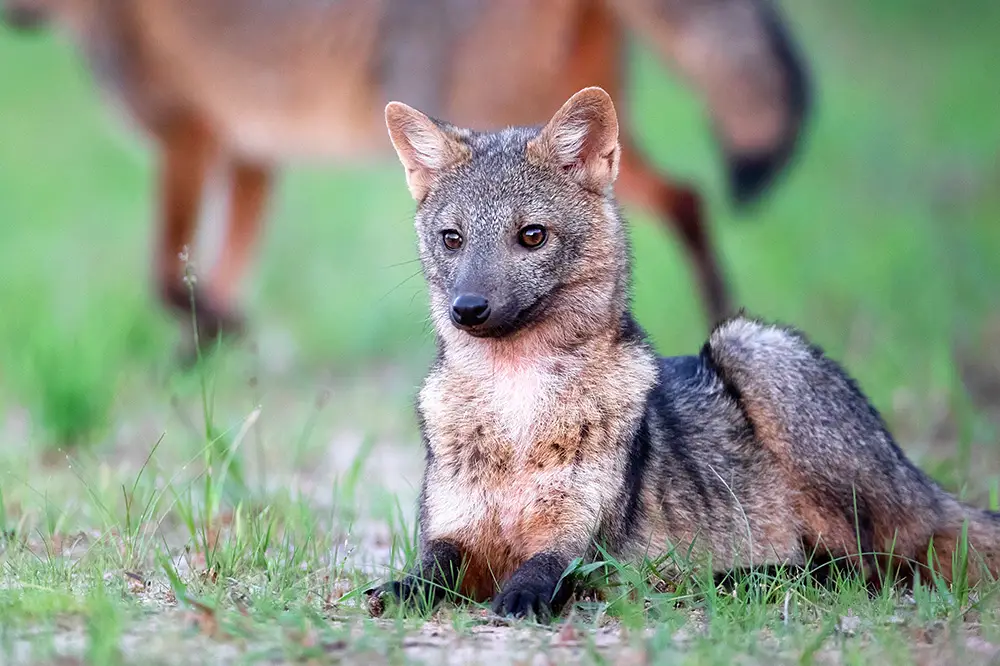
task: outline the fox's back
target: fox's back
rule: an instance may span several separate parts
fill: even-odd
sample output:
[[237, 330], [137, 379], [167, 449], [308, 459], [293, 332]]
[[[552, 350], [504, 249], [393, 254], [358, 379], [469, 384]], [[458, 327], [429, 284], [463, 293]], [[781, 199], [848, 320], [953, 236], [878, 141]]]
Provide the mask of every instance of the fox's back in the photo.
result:
[[[118, 26], [112, 58], [141, 63], [142, 71], [113, 82], [146, 125], [177, 107], [202, 115], [234, 151], [266, 159], [351, 157], [386, 148], [381, 110], [388, 98], [414, 99], [432, 112], [475, 127], [535, 123], [582, 80], [603, 80], [616, 66], [613, 37], [599, 11], [575, 0], [483, 2], [458, 0], [253, 0], [138, 0], [109, 10]], [[105, 73], [120, 77], [121, 67], [105, 66]], [[591, 37], [582, 45], [579, 35], [584, 26]], [[576, 56], [586, 48], [590, 60], [584, 63]]]

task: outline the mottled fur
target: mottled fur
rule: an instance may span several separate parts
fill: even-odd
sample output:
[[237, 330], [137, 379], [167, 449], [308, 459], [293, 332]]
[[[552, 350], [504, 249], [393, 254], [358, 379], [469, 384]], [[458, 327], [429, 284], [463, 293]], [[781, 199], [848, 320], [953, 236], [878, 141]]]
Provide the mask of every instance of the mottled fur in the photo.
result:
[[[798, 140], [808, 103], [806, 71], [768, 0], [305, 0], [0, 0], [7, 22], [22, 26], [50, 21], [65, 29], [85, 54], [101, 87], [152, 140], [159, 153], [159, 235], [153, 271], [162, 297], [171, 308], [186, 313], [191, 307], [177, 254], [194, 243], [201, 201], [211, 175], [219, 172], [227, 181], [228, 218], [218, 265], [199, 281], [198, 320], [208, 341], [220, 330], [239, 329], [238, 287], [253, 257], [275, 171], [284, 164], [309, 160], [358, 160], [387, 152], [380, 111], [387, 100], [402, 98], [463, 125], [484, 128], [539, 123], [567, 96], [584, 85], [598, 84], [618, 95], [626, 88], [623, 63], [628, 33], [638, 33], [681, 74], [705, 102], [725, 156], [735, 201], [755, 200], [784, 167]], [[729, 312], [729, 295], [695, 191], [668, 179], [630, 147], [619, 187], [623, 199], [646, 209], [672, 226], [692, 259], [711, 320]]]
[[[719, 571], [758, 566], [801, 566], [837, 560], [875, 581], [888, 572], [890, 552], [896, 556], [896, 571], [924, 564], [932, 540], [947, 578], [963, 521], [969, 521], [970, 544], [995, 574], [1000, 533], [997, 516], [958, 503], [905, 458], [872, 406], [841, 367], [795, 330], [737, 315], [717, 325], [698, 356], [659, 358], [629, 312], [629, 254], [625, 227], [612, 188], [619, 154], [616, 115], [609, 95], [592, 87], [572, 97], [546, 126], [480, 133], [457, 129], [396, 102], [387, 107], [387, 125], [410, 181], [418, 180], [416, 227], [439, 352], [417, 400], [427, 458], [418, 518], [424, 559], [409, 576], [382, 589], [407, 598], [425, 576], [478, 600], [493, 598], [498, 613], [545, 613], [566, 599], [565, 588], [553, 597], [560, 575], [573, 558], [591, 555], [599, 543], [621, 558], [676, 549]], [[457, 294], [475, 294], [491, 304], [489, 317], [476, 325], [453, 324], [448, 308]], [[517, 242], [519, 230], [541, 224], [549, 231], [546, 242], [530, 250]], [[441, 238], [447, 229], [462, 236], [462, 247], [447, 248]]]

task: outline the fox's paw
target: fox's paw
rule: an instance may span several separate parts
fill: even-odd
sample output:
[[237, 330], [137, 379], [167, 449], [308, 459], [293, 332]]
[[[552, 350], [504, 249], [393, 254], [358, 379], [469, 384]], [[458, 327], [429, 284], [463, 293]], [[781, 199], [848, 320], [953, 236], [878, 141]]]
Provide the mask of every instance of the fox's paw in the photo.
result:
[[495, 598], [492, 604], [493, 612], [501, 616], [512, 616], [518, 618], [534, 617], [538, 622], [548, 623], [552, 618], [551, 590], [538, 588], [530, 586], [509, 586], [500, 592]]
[[[193, 365], [197, 360], [199, 353], [208, 354], [216, 347], [220, 339], [233, 340], [241, 338], [246, 334], [247, 326], [244, 316], [239, 311], [228, 309], [212, 301], [203, 290], [181, 284], [170, 284], [161, 288], [160, 298], [168, 308], [180, 316], [183, 323], [182, 330], [186, 340], [178, 354], [178, 362], [185, 367]], [[192, 321], [197, 325], [198, 350], [195, 346]]]
[[183, 338], [176, 351], [176, 362], [181, 368], [189, 369], [196, 365], [200, 357], [206, 357], [215, 351], [221, 341], [232, 342], [244, 336], [246, 329], [245, 323], [241, 315], [206, 311], [202, 311], [197, 317], [197, 327], [198, 331], [197, 344], [188, 323], [184, 325], [182, 330]]

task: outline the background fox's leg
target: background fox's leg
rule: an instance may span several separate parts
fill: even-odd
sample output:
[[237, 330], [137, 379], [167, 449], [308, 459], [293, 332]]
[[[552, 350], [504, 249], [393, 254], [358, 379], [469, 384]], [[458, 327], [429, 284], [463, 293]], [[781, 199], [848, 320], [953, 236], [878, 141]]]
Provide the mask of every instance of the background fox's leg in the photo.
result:
[[259, 164], [238, 160], [231, 164], [229, 176], [229, 203], [228, 220], [220, 256], [205, 286], [209, 306], [214, 310], [224, 332], [242, 328], [238, 304], [238, 291], [258, 238], [272, 180], [272, 171], [267, 167]]
[[188, 291], [183, 282], [184, 266], [180, 256], [185, 247], [190, 247], [195, 234], [203, 190], [213, 161], [217, 154], [217, 145], [214, 137], [205, 125], [192, 116], [182, 115], [173, 118], [158, 128], [157, 134], [161, 142], [159, 173], [159, 227], [154, 257], [157, 286], [161, 298], [168, 307], [185, 312], [190, 310]]
[[[187, 247], [191, 252], [204, 191], [219, 151], [218, 142], [210, 127], [194, 115], [180, 114], [173, 116], [156, 129], [162, 145], [159, 179], [159, 229], [155, 257], [156, 280], [160, 296], [166, 306], [186, 318], [192, 314], [191, 287], [183, 283], [185, 267], [180, 255]], [[218, 313], [198, 287], [194, 292], [195, 311], [200, 334], [207, 338], [213, 337], [225, 326]]]
[[[730, 314], [729, 294], [703, 221], [701, 200], [697, 193], [691, 189], [672, 182], [648, 163], [628, 134], [627, 121], [622, 116], [619, 128], [621, 155], [615, 189], [621, 199], [641, 207], [656, 215], [665, 223], [670, 224], [683, 241], [686, 252], [694, 263], [704, 306], [712, 324]], [[565, 78], [573, 91], [591, 85], [599, 85], [615, 99], [624, 103], [626, 83], [624, 62], [626, 53], [624, 35], [614, 14], [618, 9], [605, 3], [588, 3], [578, 18], [577, 32], [572, 36], [577, 49], [565, 71]]]
[[694, 190], [672, 182], [648, 163], [628, 136], [621, 136], [622, 152], [616, 188], [623, 201], [635, 204], [657, 215], [665, 223], [671, 225], [682, 241], [695, 269], [705, 308], [710, 319], [713, 324], [729, 315], [731, 306], [729, 291], [720, 267], [712, 241], [703, 216], [701, 198]]

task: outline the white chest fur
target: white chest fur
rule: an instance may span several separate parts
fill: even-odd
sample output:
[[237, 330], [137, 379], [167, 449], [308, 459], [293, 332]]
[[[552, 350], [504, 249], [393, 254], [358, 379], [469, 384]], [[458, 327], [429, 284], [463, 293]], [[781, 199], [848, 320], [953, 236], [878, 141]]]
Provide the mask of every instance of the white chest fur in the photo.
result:
[[530, 362], [499, 365], [490, 376], [483, 379], [484, 406], [492, 415], [496, 430], [518, 449], [530, 444], [548, 419], [565, 380], [553, 372], [554, 363], [547, 359], [534, 359]]
[[535, 353], [520, 349], [499, 349], [488, 341], [475, 341], [471, 345], [467, 339], [465, 344], [453, 349], [448, 360], [449, 367], [428, 378], [420, 397], [421, 407], [428, 420], [462, 420], [483, 425], [505, 443], [522, 450], [531, 445], [546, 426], [551, 423], [561, 396], [565, 394], [579, 371], [579, 362]]

